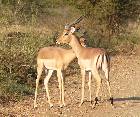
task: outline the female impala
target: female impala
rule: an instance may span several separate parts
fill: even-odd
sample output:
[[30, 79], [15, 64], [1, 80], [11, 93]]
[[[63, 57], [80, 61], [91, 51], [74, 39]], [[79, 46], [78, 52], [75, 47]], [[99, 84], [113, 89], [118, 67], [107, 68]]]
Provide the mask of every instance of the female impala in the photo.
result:
[[109, 60], [106, 53], [104, 49], [98, 48], [88, 48], [82, 47], [79, 43], [77, 39], [78, 39], [73, 33], [75, 32], [75, 28], [73, 27], [72, 26], [70, 30], [65, 29], [62, 35], [58, 38], [57, 43], [66, 43], [70, 45], [75, 53], [77, 58], [78, 58], [78, 64], [80, 65], [82, 77], [82, 95], [81, 102], [79, 106], [81, 106], [84, 101], [84, 93], [85, 77], [85, 73], [86, 71], [90, 71], [89, 82], [90, 97], [90, 102], [91, 100], [91, 72], [92, 74], [96, 80], [97, 84], [96, 96], [95, 100], [95, 104], [92, 106], [95, 106], [98, 102], [98, 96], [100, 88], [101, 82], [101, 77], [100, 77], [98, 72], [99, 68], [103, 70], [105, 74], [107, 82], [108, 89], [110, 97], [111, 103], [112, 105], [113, 103], [113, 98], [111, 94], [110, 88], [109, 77]]
[[[60, 94], [60, 106], [61, 108], [64, 104], [65, 106], [64, 99], [64, 84], [63, 79], [62, 70], [65, 70], [71, 61], [75, 58], [76, 58], [76, 56], [72, 49], [69, 49], [69, 50], [58, 47], [45, 47], [41, 49], [40, 49], [38, 53], [37, 60], [37, 72], [36, 87], [35, 94], [34, 107], [37, 107], [37, 102], [36, 104], [37, 96], [37, 91], [39, 82], [42, 72], [45, 69], [43, 68], [47, 69], [46, 71], [48, 72], [46, 78], [45, 76], [44, 83], [45, 87], [47, 96], [48, 98], [48, 102], [51, 108], [54, 105], [51, 103], [48, 89], [48, 83], [51, 76], [54, 70], [58, 71], [57, 72], [57, 75], [59, 84]], [[84, 41], [83, 39], [79, 40], [81, 41], [81, 45], [84, 46], [85, 46]]]

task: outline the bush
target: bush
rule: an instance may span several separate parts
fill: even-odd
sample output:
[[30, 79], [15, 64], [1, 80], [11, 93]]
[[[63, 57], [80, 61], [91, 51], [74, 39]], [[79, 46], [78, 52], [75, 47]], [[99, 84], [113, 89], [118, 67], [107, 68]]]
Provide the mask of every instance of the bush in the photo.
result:
[[38, 51], [41, 47], [48, 46], [53, 43], [54, 37], [54, 35], [50, 35], [49, 37], [45, 35], [41, 36], [43, 35], [33, 33], [13, 32], [7, 32], [9, 33], [5, 33], [0, 39], [1, 40], [0, 51], [0, 64], [1, 62], [0, 71], [0, 90], [1, 88], [0, 94], [0, 98], [2, 95], [2, 99], [9, 99], [11, 100], [20, 98], [25, 95], [29, 95], [33, 94], [35, 84], [36, 74], [36, 56]]

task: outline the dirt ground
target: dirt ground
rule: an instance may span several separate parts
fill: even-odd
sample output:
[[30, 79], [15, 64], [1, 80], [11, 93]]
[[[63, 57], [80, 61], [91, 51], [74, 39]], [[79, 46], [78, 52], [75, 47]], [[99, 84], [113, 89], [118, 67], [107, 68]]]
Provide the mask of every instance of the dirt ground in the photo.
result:
[[[65, 98], [66, 106], [62, 108], [58, 107], [59, 105], [59, 94], [58, 83], [56, 77], [53, 77], [51, 82], [50, 80], [49, 84], [50, 94], [52, 98], [51, 99], [54, 105], [54, 107], [50, 108], [47, 102], [46, 92], [42, 89], [39, 93], [37, 102], [38, 104], [38, 108], [34, 109], [33, 104], [34, 96], [26, 97], [23, 101], [17, 102], [10, 102], [9, 104], [5, 105], [0, 105], [0, 117], [54, 117], [140, 117], [140, 56], [136, 55], [124, 56], [120, 55], [122, 56], [115, 56], [111, 58], [111, 64], [110, 79], [113, 97], [114, 97], [114, 107], [111, 106], [108, 100], [108, 93], [106, 87], [106, 83], [103, 79], [101, 90], [100, 89], [99, 105], [94, 109], [92, 109], [89, 101], [88, 88], [88, 84], [87, 86], [88, 79], [86, 79], [85, 98], [86, 101], [84, 103], [81, 107], [78, 107], [80, 101], [81, 95], [81, 77], [79, 74], [75, 74], [68, 76], [66, 76], [65, 83]], [[94, 100], [95, 96], [95, 89], [96, 83], [94, 79], [92, 81], [92, 100]]]

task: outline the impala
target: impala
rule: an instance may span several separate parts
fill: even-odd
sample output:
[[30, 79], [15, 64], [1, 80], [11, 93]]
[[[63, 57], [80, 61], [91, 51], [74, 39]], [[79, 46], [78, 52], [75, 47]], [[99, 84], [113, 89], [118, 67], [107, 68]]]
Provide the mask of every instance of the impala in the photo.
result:
[[[53, 105], [50, 100], [50, 97], [48, 87], [48, 83], [51, 76], [54, 70], [58, 71], [57, 72], [58, 81], [59, 85], [60, 95], [60, 107], [64, 106], [65, 105], [64, 98], [64, 84], [63, 79], [62, 70], [65, 70], [71, 61], [75, 58], [76, 58], [76, 56], [72, 49], [69, 49], [69, 50], [58, 47], [43, 47], [45, 48], [41, 48], [38, 53], [37, 60], [37, 73], [36, 86], [35, 93], [34, 108], [37, 107], [37, 101], [36, 103], [37, 97], [37, 92], [40, 78], [43, 70], [45, 69], [47, 75], [46, 76], [44, 80], [44, 83], [48, 100], [48, 102], [51, 108], [52, 106], [53, 108]], [[84, 46], [85, 46], [84, 41], [83, 39], [80, 39], [81, 45]]]
[[88, 84], [89, 88], [90, 100], [91, 102], [91, 76], [94, 76], [95, 79], [97, 84], [97, 87], [95, 101], [94, 105], [91, 106], [94, 107], [98, 104], [98, 96], [100, 88], [101, 82], [101, 78], [99, 74], [99, 69], [101, 69], [105, 74], [106, 79], [109, 93], [112, 106], [113, 104], [113, 98], [110, 90], [109, 75], [109, 60], [105, 50], [100, 48], [98, 48], [82, 47], [79, 43], [77, 36], [74, 34], [75, 30], [75, 28], [71, 25], [67, 25], [67, 26], [61, 36], [58, 38], [56, 43], [60, 44], [61, 43], [66, 43], [70, 45], [75, 53], [77, 58], [78, 58], [78, 63], [81, 69], [82, 81], [82, 96], [81, 101], [79, 105], [80, 107], [83, 104], [84, 100], [84, 93], [85, 79], [85, 75], [86, 71], [89, 71], [89, 80]]

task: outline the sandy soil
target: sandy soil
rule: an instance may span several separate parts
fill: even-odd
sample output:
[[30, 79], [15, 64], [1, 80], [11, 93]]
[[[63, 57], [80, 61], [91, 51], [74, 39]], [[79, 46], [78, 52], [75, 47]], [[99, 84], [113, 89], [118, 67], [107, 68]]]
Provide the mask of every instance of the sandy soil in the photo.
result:
[[[88, 78], [86, 81], [86, 87], [85, 100], [84, 104], [80, 107], [78, 107], [80, 101], [81, 91], [81, 77], [79, 74], [75, 74], [68, 76], [66, 76], [65, 83], [65, 97], [66, 107], [60, 108], [58, 102], [59, 104], [59, 94], [58, 83], [56, 77], [53, 77], [49, 84], [51, 99], [55, 107], [51, 108], [50, 108], [47, 102], [47, 98], [45, 93], [42, 89], [39, 93], [37, 103], [38, 101], [38, 108], [34, 109], [33, 106], [33, 102], [34, 96], [26, 97], [23, 101], [17, 102], [9, 102], [9, 104], [5, 105], [0, 105], [0, 116], [5, 117], [60, 117], [94, 117], [140, 117], [140, 56], [136, 56], [132, 55], [130, 56], [116, 56], [111, 58], [111, 65], [110, 78], [112, 91], [114, 98], [114, 107], [111, 106], [108, 100], [108, 93], [106, 87], [106, 82], [103, 80], [99, 99], [100, 97], [99, 105], [94, 109], [92, 109], [89, 101], [88, 88], [87, 84]], [[92, 98], [94, 101], [95, 95], [95, 81], [93, 78], [92, 83]]]

